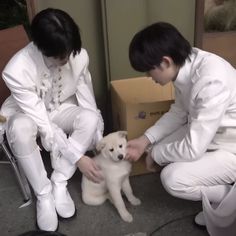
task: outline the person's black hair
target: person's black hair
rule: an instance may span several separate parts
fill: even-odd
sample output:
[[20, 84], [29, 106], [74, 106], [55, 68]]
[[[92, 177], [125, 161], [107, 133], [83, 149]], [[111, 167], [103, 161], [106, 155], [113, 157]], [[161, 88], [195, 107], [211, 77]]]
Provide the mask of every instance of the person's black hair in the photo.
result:
[[58, 232], [54, 232], [39, 230], [32, 230], [34, 231], [29, 231], [19, 235], [17, 236], [65, 236], [67, 235]]
[[164, 56], [168, 56], [172, 58], [173, 61], [176, 65], [181, 66], [185, 63], [185, 61], [189, 56], [191, 52], [192, 48], [190, 44], [173, 25], [165, 22], [159, 22], [151, 25], [136, 33], [131, 42], [129, 48], [129, 59], [132, 67], [136, 70], [142, 72], [147, 72], [159, 66]]
[[71, 16], [62, 10], [49, 8], [39, 12], [33, 19], [31, 25], [31, 36], [34, 43], [43, 54], [48, 57], [62, 58], [72, 53], [74, 56], [81, 51], [81, 39], [79, 29], [77, 25], [71, 17]]

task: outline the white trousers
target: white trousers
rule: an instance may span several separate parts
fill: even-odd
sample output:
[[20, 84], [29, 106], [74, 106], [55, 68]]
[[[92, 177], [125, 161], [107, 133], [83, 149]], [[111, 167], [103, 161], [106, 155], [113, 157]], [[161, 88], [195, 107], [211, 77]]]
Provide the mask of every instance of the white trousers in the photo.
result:
[[[164, 187], [171, 195], [184, 199], [191, 200], [195, 201], [202, 200], [202, 190], [206, 194], [211, 203], [219, 203], [225, 196], [229, 192], [231, 185], [236, 179], [236, 156], [230, 152], [218, 149], [220, 150], [206, 152], [199, 160], [188, 162], [177, 162], [168, 164], [161, 172], [161, 180]], [[155, 152], [162, 144], [172, 142], [177, 140], [181, 140], [184, 136], [186, 132], [186, 127], [182, 127], [176, 131], [172, 134], [164, 139], [159, 143], [153, 147], [152, 151], [152, 155], [155, 160]], [[204, 143], [204, 137], [203, 140]]]
[[[86, 152], [91, 145], [93, 141], [97, 127], [98, 121], [98, 116], [93, 111], [81, 108], [72, 104], [61, 108], [57, 112], [55, 111], [53, 112], [52, 121], [60, 127], [64, 132], [68, 134], [83, 147]], [[18, 113], [9, 118], [6, 132], [8, 141], [11, 147], [12, 152], [16, 156], [23, 156], [27, 155], [31, 153], [36, 149], [37, 145], [36, 140], [38, 132], [38, 128], [36, 124], [30, 117], [22, 113]]]

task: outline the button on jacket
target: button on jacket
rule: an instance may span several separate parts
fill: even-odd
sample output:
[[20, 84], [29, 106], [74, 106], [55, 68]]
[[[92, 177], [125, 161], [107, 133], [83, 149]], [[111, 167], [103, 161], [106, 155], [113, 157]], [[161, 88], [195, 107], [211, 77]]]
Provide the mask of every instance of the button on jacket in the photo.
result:
[[2, 76], [6, 84], [9, 88], [11, 92], [11, 96], [4, 102], [1, 109], [1, 113], [7, 117], [12, 115], [17, 112], [22, 112], [30, 116], [35, 121], [38, 126], [40, 135], [44, 136], [53, 137], [53, 129], [51, 123], [51, 119], [54, 113], [63, 106], [64, 108], [68, 104], [75, 104], [81, 107], [95, 111], [100, 118], [100, 125], [98, 129], [97, 135], [101, 135], [103, 124], [102, 118], [96, 104], [93, 91], [91, 77], [88, 69], [89, 59], [85, 49], [81, 49], [80, 53], [75, 55], [75, 57], [71, 54], [67, 63], [61, 67], [53, 67], [52, 65], [48, 64], [42, 54], [32, 42], [19, 51], [8, 63], [3, 72]]
[[166, 164], [171, 162], [188, 161], [199, 159], [207, 149], [224, 149], [236, 154], [236, 71], [228, 62], [214, 54], [206, 52], [196, 48], [193, 48], [190, 58], [186, 60], [185, 64], [180, 69], [177, 77], [174, 82], [175, 92], [175, 102], [167, 113], [144, 133], [153, 144], [157, 144], [163, 139], [181, 127], [187, 125], [186, 135], [182, 138], [171, 143], [160, 145], [157, 150], [155, 160], [160, 164]]

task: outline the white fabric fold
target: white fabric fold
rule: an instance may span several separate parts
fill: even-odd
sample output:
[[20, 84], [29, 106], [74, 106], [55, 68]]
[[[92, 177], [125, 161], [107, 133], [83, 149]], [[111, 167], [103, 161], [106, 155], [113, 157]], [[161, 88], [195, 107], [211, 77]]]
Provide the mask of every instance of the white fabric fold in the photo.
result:
[[59, 128], [55, 125], [53, 125], [54, 135], [54, 141], [52, 147], [52, 157], [55, 158], [60, 158], [62, 154], [63, 156], [63, 157], [67, 159], [71, 164], [75, 164], [84, 154], [86, 150], [75, 140], [72, 138], [71, 137], [67, 138], [66, 134]]
[[204, 216], [206, 221], [207, 230], [211, 236], [220, 236], [224, 235], [231, 236], [235, 236], [236, 230], [236, 183], [235, 183], [229, 192], [217, 207], [214, 208], [210, 203], [210, 202], [206, 194], [207, 193], [202, 192], [202, 200]]
[[[96, 142], [101, 140], [103, 131], [104, 131], [104, 124], [102, 116], [100, 110], [98, 109], [97, 108], [94, 96], [93, 91], [91, 91], [90, 87], [92, 87], [87, 84], [88, 83], [82, 82], [77, 86], [77, 91], [76, 96], [80, 107], [88, 109], [94, 112], [98, 115], [99, 119], [98, 126], [96, 134]], [[89, 79], [86, 80], [89, 81]]]

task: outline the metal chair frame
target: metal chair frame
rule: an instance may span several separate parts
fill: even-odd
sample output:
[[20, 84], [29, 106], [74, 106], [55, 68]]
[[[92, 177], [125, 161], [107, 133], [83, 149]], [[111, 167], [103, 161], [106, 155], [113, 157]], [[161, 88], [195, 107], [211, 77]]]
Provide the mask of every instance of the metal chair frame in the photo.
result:
[[12, 154], [6, 142], [6, 137], [1, 144], [0, 143], [1, 148], [5, 154], [7, 161], [0, 161], [0, 164], [10, 164], [13, 169], [18, 183], [22, 194], [23, 195], [23, 199], [25, 203], [19, 207], [23, 207], [29, 205], [32, 201], [32, 197], [30, 188], [27, 180], [21, 168], [18, 164], [16, 159]]

